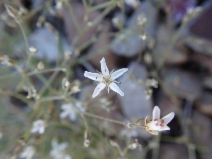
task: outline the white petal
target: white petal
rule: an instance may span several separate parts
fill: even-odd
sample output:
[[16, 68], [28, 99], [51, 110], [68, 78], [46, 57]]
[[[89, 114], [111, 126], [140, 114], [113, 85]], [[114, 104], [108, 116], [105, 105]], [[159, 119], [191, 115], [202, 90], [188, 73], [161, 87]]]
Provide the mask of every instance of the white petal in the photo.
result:
[[164, 126], [160, 128], [161, 129], [157, 131], [171, 130], [170, 129], [168, 126]]
[[66, 154], [65, 159], [71, 159], [71, 158], [68, 154], [67, 156]]
[[152, 117], [153, 115], [152, 120], [154, 121], [156, 119], [160, 119], [160, 110], [158, 106], [155, 106], [153, 110], [153, 114]]
[[34, 126], [31, 130], [31, 133], [36, 133], [37, 132], [37, 128], [35, 127]]
[[71, 121], [75, 121], [76, 119], [76, 117], [77, 115], [75, 110], [73, 110], [73, 111], [69, 113], [69, 117]]
[[43, 127], [39, 128], [39, 132], [38, 130], [39, 134], [43, 134], [45, 130], [45, 129], [46, 128]]
[[92, 96], [93, 98], [97, 96], [100, 92], [102, 90], [106, 87], [106, 84], [102, 83], [99, 83], [96, 87], [94, 91]]
[[120, 69], [116, 71], [111, 74], [111, 78], [114, 80], [119, 77], [124, 73], [129, 70], [126, 68], [122, 68], [124, 69]]
[[60, 118], [62, 119], [66, 118], [69, 114], [67, 111], [64, 111], [60, 113]]
[[116, 84], [113, 82], [109, 85], [110, 89], [111, 89], [122, 96], [124, 96], [124, 94], [117, 85], [118, 84]]
[[55, 148], [58, 146], [57, 140], [55, 139], [54, 138], [51, 142], [52, 147]]
[[162, 118], [164, 121], [165, 126], [166, 125], [173, 119], [175, 114], [172, 112]]
[[102, 75], [101, 75], [98, 73], [93, 73], [85, 71], [84, 76], [90, 79], [97, 81], [102, 81]]
[[109, 71], [106, 64], [104, 57], [103, 57], [101, 61], [100, 60], [101, 65], [101, 69], [103, 76], [109, 76]]
[[152, 121], [148, 124], [148, 126], [150, 130], [159, 131], [160, 130], [160, 126], [158, 126], [157, 127], [156, 122]]
[[61, 107], [62, 110], [66, 110], [69, 109], [70, 105], [71, 104], [66, 103], [68, 104], [63, 104]]
[[66, 149], [68, 147], [68, 143], [61, 143], [58, 148], [58, 149], [62, 151]]

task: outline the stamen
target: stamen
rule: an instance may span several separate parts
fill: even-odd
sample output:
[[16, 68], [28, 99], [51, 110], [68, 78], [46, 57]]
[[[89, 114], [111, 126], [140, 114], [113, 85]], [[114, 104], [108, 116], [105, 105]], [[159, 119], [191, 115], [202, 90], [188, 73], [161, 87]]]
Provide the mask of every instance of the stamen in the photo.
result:
[[110, 73], [110, 75], [114, 72], [114, 68]]
[[102, 73], [97, 70], [96, 71], [97, 73], [102, 74]]
[[115, 81], [111, 81], [118, 84], [121, 84], [121, 82]]

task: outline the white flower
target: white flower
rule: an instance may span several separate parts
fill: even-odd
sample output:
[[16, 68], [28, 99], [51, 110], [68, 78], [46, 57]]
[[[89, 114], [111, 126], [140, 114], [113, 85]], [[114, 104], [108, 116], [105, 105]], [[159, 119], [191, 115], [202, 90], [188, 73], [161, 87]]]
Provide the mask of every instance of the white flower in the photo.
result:
[[28, 146], [26, 147], [25, 147], [23, 151], [20, 153], [19, 157], [22, 158], [28, 159], [32, 159], [32, 158], [34, 155], [36, 151], [35, 150], [34, 146]]
[[161, 119], [160, 118], [160, 110], [158, 106], [155, 106], [153, 110], [153, 116], [151, 120], [147, 118], [149, 117], [148, 116], [146, 117], [145, 122], [146, 130], [154, 135], [157, 135], [158, 133], [158, 131], [170, 130], [170, 129], [167, 125], [174, 117], [175, 114], [172, 112], [165, 116]]
[[126, 136], [127, 138], [131, 138], [139, 136], [137, 129], [133, 128], [130, 129], [128, 128], [124, 129], [123, 129], [120, 134], [123, 136]]
[[68, 143], [64, 143], [66, 142], [59, 144], [58, 143], [56, 139], [53, 139], [52, 142], [52, 149], [50, 153], [51, 157], [53, 157], [55, 159], [71, 159], [71, 156], [67, 155], [65, 151], [65, 150], [68, 146]]
[[137, 8], [140, 4], [141, 3], [137, 0], [124, 0], [126, 4], [135, 8]]
[[33, 126], [31, 130], [31, 133], [35, 133], [38, 132], [39, 134], [43, 134], [44, 133], [46, 124], [44, 120], [36, 120], [38, 121], [34, 121]]
[[[75, 121], [77, 116], [77, 111], [75, 107], [70, 103], [65, 103], [67, 104], [63, 104], [61, 108], [63, 110], [60, 114], [60, 118], [63, 119], [67, 117], [70, 117], [68, 118], [72, 121]], [[81, 112], [84, 112], [85, 110], [85, 108], [83, 107], [81, 102], [76, 102], [75, 105]]]
[[148, 79], [146, 82], [146, 85], [149, 86], [156, 88], [158, 88], [158, 81], [156, 81], [153, 77], [152, 79]]
[[0, 140], [3, 136], [3, 133], [1, 131], [0, 134]]
[[119, 88], [116, 83], [118, 83], [118, 82], [114, 80], [117, 79], [119, 77], [129, 69], [126, 68], [120, 69], [114, 72], [112, 70], [111, 74], [108, 69], [104, 58], [102, 58], [101, 62], [100, 60], [101, 66], [101, 73], [93, 73], [85, 71], [84, 76], [88, 78], [99, 82], [99, 83], [96, 87], [94, 91], [92, 96], [93, 98], [97, 96], [100, 92], [102, 90], [106, 87], [108, 90], [108, 94], [110, 89], [114, 91], [122, 96], [124, 96], [124, 94]]

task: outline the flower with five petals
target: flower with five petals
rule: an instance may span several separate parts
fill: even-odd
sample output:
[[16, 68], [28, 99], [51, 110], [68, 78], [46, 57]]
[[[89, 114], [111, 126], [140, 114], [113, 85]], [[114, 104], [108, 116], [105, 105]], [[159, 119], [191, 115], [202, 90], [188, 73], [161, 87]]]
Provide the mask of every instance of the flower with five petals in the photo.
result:
[[45, 130], [46, 124], [44, 120], [39, 119], [39, 120], [33, 122], [33, 127], [32, 125], [31, 133], [36, 133], [43, 134]]
[[88, 78], [99, 82], [99, 83], [96, 87], [94, 91], [92, 96], [93, 98], [97, 96], [100, 92], [102, 90], [106, 87], [108, 90], [108, 94], [110, 89], [114, 91], [122, 96], [124, 96], [124, 94], [117, 85], [116, 83], [120, 83], [116, 81], [115, 80], [128, 70], [127, 68], [123, 68], [118, 70], [114, 72], [109, 72], [104, 58], [102, 58], [101, 62], [100, 60], [101, 68], [102, 73], [93, 73], [85, 71], [84, 76]]
[[174, 117], [174, 112], [172, 112], [165, 116], [161, 119], [160, 118], [160, 110], [158, 106], [155, 106], [153, 110], [153, 115], [152, 119], [149, 119], [148, 115], [145, 119], [145, 122], [146, 130], [152, 134], [154, 135], [158, 135], [158, 131], [170, 130], [170, 129], [167, 125]]

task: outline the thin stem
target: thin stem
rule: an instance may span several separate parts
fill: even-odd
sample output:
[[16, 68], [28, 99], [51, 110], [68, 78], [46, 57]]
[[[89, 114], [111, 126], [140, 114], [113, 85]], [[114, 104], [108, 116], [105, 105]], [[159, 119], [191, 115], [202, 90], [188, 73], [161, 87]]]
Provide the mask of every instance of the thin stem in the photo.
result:
[[42, 73], [46, 73], [56, 71], [64, 71], [64, 68], [51, 68], [53, 69], [48, 69], [40, 71], [34, 71], [27, 74], [29, 76]]
[[43, 102], [56, 100], [60, 100], [64, 99], [64, 96], [49, 96], [51, 97], [46, 97], [39, 100], [39, 102]]
[[68, 8], [70, 13], [73, 20], [74, 25], [77, 32], [78, 33], [80, 33], [80, 30], [78, 29], [80, 29], [78, 21], [76, 18], [74, 11], [71, 5], [68, 1], [65, 1], [65, 3]]
[[155, 142], [159, 143], [157, 145], [153, 150], [153, 152], [152, 159], [158, 159], [160, 146], [160, 134], [156, 136], [156, 141]]
[[17, 22], [21, 30], [22, 34], [24, 38], [26, 50], [26, 53], [30, 53], [29, 52], [28, 48], [29, 50], [29, 45], [26, 34], [22, 25], [18, 20]]
[[29, 42], [28, 42], [26, 34], [22, 25], [20, 21], [17, 20], [17, 22], [21, 30], [23, 37], [24, 37], [25, 45], [26, 49], [25, 47], [27, 55], [28, 59], [27, 57], [27, 61], [26, 65], [28, 66], [30, 62], [31, 58], [31, 56], [29, 52]]
[[93, 11], [105, 8], [108, 6], [113, 4], [114, 2], [112, 1], [114, 0], [103, 3], [100, 4], [92, 7], [92, 8], [89, 9], [89, 11]]
[[102, 120], [103, 120], [114, 123], [126, 126], [129, 124], [127, 123], [125, 123], [117, 120], [111, 119], [110, 119], [103, 117], [93, 114], [87, 112], [83, 112], [84, 115], [95, 118]]
[[195, 148], [196, 147], [192, 144], [188, 144], [190, 145], [187, 145], [189, 154], [189, 159], [196, 159]]

